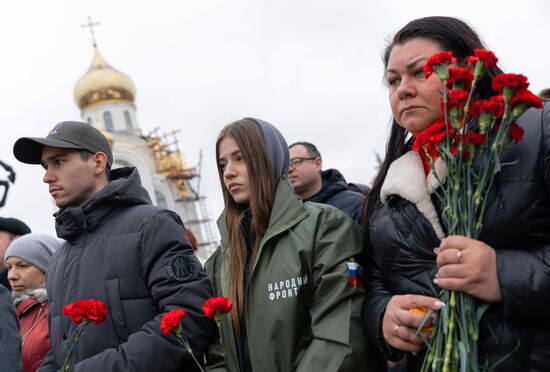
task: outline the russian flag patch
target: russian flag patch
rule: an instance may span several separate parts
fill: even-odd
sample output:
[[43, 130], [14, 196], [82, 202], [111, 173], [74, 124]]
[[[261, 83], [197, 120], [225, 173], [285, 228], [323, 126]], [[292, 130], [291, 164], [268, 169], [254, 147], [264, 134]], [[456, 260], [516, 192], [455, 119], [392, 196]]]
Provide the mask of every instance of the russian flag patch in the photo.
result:
[[363, 288], [362, 281], [360, 280], [360, 276], [362, 271], [362, 267], [356, 262], [347, 262], [347, 264], [350, 276], [350, 281], [352, 285], [357, 286]]

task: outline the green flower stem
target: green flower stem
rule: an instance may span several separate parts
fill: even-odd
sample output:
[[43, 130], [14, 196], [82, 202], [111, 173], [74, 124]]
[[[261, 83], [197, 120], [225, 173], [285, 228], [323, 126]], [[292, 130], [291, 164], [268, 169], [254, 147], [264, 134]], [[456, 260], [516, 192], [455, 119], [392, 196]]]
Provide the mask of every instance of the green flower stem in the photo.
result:
[[75, 332], [74, 339], [70, 347], [61, 370], [63, 372], [69, 372], [70, 370], [70, 359], [74, 350], [74, 349], [80, 338], [86, 326], [92, 322], [88, 319], [84, 319], [83, 323], [82, 323], [75, 328]]
[[474, 92], [478, 82], [481, 76], [477, 76], [477, 78], [474, 74], [474, 79], [473, 79], [471, 88], [469, 96], [464, 108], [464, 121], [466, 122], [468, 117], [469, 111], [470, 106], [473, 94], [472, 96], [473, 91]]
[[191, 356], [194, 361], [199, 368], [201, 372], [205, 372], [201, 365], [196, 358], [191, 348], [187, 339], [180, 333], [181, 334], [177, 334], [177, 337], [180, 342]]
[[454, 338], [455, 324], [455, 313], [456, 299], [455, 292], [451, 290], [451, 298], [449, 302], [450, 309], [449, 310], [449, 315], [450, 313], [449, 320], [447, 338], [445, 345], [445, 351], [444, 362], [442, 372], [450, 372], [451, 358], [453, 351], [454, 342], [455, 336]]
[[448, 123], [447, 106], [448, 99], [447, 92], [447, 80], [443, 80], [443, 95], [444, 115], [445, 128], [446, 136], [446, 147], [449, 148], [450, 146], [450, 141], [448, 128], [446, 124]]

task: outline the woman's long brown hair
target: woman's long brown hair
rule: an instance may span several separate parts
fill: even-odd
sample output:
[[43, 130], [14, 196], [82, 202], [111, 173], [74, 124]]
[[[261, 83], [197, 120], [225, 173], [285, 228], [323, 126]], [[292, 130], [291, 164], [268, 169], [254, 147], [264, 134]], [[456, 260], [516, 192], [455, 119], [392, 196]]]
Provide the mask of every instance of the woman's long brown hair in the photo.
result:
[[231, 314], [231, 318], [235, 334], [238, 338], [240, 327], [240, 320], [244, 309], [245, 285], [244, 280], [247, 251], [247, 245], [244, 232], [242, 230], [243, 206], [236, 203], [225, 186], [223, 177], [223, 170], [219, 161], [219, 145], [222, 139], [229, 137], [233, 138], [241, 151], [247, 169], [250, 187], [250, 196], [249, 207], [252, 215], [251, 228], [255, 238], [249, 265], [254, 265], [260, 243], [264, 236], [268, 226], [274, 199], [275, 189], [275, 181], [271, 163], [267, 156], [265, 143], [261, 129], [257, 123], [250, 119], [243, 119], [230, 124], [223, 128], [218, 137], [216, 144], [216, 152], [217, 166], [221, 185], [223, 192], [225, 208], [225, 222], [228, 230], [230, 250], [229, 279], [230, 300], [234, 302], [234, 308]]

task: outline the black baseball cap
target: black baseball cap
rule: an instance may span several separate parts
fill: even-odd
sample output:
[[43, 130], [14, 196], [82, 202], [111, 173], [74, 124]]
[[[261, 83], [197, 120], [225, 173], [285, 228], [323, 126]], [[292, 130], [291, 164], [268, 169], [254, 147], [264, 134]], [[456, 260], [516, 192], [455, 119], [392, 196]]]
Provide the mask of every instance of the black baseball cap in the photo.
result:
[[0, 231], [5, 231], [11, 233], [15, 235], [23, 235], [27, 234], [31, 232], [31, 230], [25, 223], [18, 219], [14, 218], [8, 218], [0, 217]]
[[43, 146], [47, 146], [59, 148], [65, 148], [79, 150], [85, 150], [94, 154], [98, 152], [104, 152], [107, 156], [109, 168], [112, 166], [113, 160], [112, 152], [108, 141], [104, 135], [97, 129], [88, 123], [72, 121], [57, 123], [45, 138], [25, 137], [20, 138], [15, 142], [13, 150], [14, 155], [20, 162], [31, 164], [41, 164], [42, 150]]

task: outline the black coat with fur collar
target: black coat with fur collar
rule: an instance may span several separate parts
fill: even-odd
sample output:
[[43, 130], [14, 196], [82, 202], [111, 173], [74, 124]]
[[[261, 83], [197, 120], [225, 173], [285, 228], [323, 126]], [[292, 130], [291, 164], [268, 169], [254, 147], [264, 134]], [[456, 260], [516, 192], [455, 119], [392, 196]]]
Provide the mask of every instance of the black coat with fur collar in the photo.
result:
[[[509, 147], [502, 155], [501, 162], [520, 162], [503, 168], [496, 178], [493, 191], [489, 197], [481, 239], [496, 250], [497, 271], [504, 301], [490, 306], [480, 322], [479, 363], [491, 366], [513, 350], [519, 342], [519, 348], [496, 367], [496, 371], [547, 371], [550, 365], [550, 318], [547, 313], [550, 306], [550, 105], [546, 104], [543, 110], [529, 110], [517, 121], [525, 130], [524, 140]], [[365, 281], [367, 296], [363, 311], [363, 318], [371, 340], [377, 340], [381, 350], [388, 351], [381, 340], [381, 320], [390, 296], [398, 294], [419, 294], [433, 296], [431, 280], [435, 268], [435, 255], [432, 250], [444, 235], [438, 217], [439, 207], [433, 203], [436, 198], [428, 192], [437, 186], [429, 179], [425, 181], [421, 162], [417, 153], [408, 153], [393, 163], [382, 189], [381, 197], [384, 202], [374, 212], [369, 223], [370, 243], [367, 248], [367, 276]], [[419, 370], [423, 357], [422, 353], [416, 356], [408, 355], [409, 371]], [[420, 184], [414, 182], [420, 176]]]

